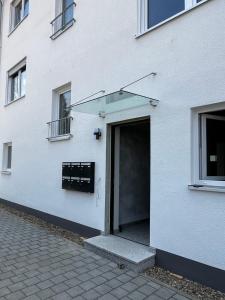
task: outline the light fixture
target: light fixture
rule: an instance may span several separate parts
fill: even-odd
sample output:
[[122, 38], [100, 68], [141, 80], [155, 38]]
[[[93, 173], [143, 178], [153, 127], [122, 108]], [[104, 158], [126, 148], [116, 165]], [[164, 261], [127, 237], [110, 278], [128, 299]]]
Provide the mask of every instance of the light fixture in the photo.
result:
[[96, 128], [94, 131], [94, 134], [96, 138], [96, 140], [99, 140], [101, 138], [102, 134], [101, 129], [100, 128]]

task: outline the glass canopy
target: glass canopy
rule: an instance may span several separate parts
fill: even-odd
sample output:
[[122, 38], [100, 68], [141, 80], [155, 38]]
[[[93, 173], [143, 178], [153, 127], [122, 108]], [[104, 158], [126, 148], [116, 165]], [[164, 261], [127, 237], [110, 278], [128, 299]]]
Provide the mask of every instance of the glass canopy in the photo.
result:
[[71, 109], [75, 111], [90, 114], [95, 114], [104, 117], [108, 114], [137, 107], [142, 106], [147, 104], [151, 104], [157, 106], [152, 103], [158, 103], [158, 100], [128, 92], [122, 90], [113, 93], [96, 98], [88, 101], [79, 103], [71, 105]]

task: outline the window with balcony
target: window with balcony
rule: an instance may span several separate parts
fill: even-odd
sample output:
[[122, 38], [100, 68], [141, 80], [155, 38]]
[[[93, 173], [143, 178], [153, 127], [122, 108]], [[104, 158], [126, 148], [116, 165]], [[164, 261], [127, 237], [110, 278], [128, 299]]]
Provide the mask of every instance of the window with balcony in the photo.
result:
[[10, 103], [15, 101], [25, 96], [26, 94], [26, 60], [24, 60], [10, 70], [8, 73], [8, 92], [6, 104], [10, 104]]
[[9, 174], [11, 174], [12, 160], [12, 143], [4, 143], [3, 146], [3, 158], [2, 169], [2, 173]]
[[51, 22], [52, 28], [52, 33], [51, 38], [54, 39], [56, 38], [62, 33], [73, 25], [75, 21], [74, 16], [74, 8], [76, 4], [75, 4], [73, 0], [56, 0], [56, 15], [55, 19]]
[[15, 0], [17, 1], [13, 1], [11, 5], [11, 18], [10, 31], [13, 31], [22, 21], [27, 15], [28, 17], [29, 11], [29, 0]]
[[138, 5], [139, 9], [138, 14], [139, 18], [138, 27], [138, 33], [140, 34], [158, 25], [163, 23], [168, 20], [180, 14], [180, 13], [190, 9], [195, 6], [204, 0], [138, 0]]
[[49, 134], [48, 138], [51, 140], [57, 140], [63, 138], [63, 139], [67, 139], [72, 137], [71, 132], [71, 122], [72, 118], [70, 115], [71, 95], [71, 84], [67, 85], [62, 88], [53, 91], [53, 95], [52, 116], [52, 121], [48, 123], [49, 127]]

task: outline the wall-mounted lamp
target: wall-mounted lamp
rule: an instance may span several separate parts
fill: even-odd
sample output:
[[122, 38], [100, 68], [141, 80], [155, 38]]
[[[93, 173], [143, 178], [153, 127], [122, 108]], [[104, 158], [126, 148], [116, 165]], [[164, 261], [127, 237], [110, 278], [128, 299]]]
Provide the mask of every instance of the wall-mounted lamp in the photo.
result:
[[96, 128], [94, 131], [94, 134], [96, 138], [96, 140], [99, 140], [101, 138], [102, 134], [101, 129], [100, 128]]

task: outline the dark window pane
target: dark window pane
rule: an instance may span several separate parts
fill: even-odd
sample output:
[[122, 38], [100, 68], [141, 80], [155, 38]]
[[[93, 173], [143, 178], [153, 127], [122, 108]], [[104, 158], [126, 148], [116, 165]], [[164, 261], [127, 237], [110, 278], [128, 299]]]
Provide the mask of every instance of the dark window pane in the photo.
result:
[[7, 169], [11, 169], [11, 165], [12, 155], [12, 146], [9, 145], [8, 147], [7, 160]]
[[67, 108], [70, 106], [71, 100], [71, 90], [60, 95], [59, 104], [59, 115], [58, 134], [61, 135], [70, 133], [70, 121], [68, 118], [70, 115], [70, 110]]
[[71, 97], [71, 92], [69, 91], [67, 92], [66, 92], [60, 95], [59, 112], [59, 119], [65, 118], [69, 116], [70, 112], [68, 109], [69, 105], [70, 105]]
[[182, 11], [185, 9], [185, 1], [183, 0], [148, 0], [148, 26], [149, 28], [165, 20]]
[[224, 135], [225, 129], [225, 121], [209, 119], [207, 119], [206, 127], [207, 143], [207, 176], [225, 176], [225, 133]]
[[29, 13], [29, 0], [25, 0], [24, 5], [24, 17], [28, 15]]

